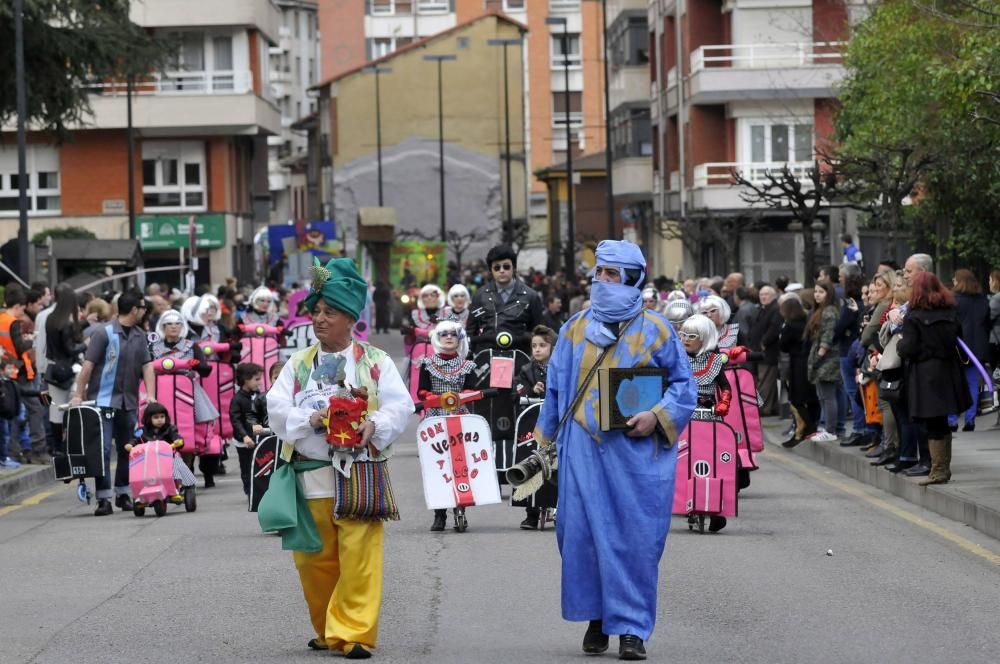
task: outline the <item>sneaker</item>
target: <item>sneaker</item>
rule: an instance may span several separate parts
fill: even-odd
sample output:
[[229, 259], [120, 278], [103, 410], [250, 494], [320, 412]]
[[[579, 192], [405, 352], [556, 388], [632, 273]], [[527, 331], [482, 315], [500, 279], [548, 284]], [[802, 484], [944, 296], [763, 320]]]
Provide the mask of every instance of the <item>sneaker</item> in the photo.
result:
[[6, 458], [0, 459], [0, 467], [11, 469], [18, 469], [21, 465], [20, 463], [9, 457], [4, 457]]
[[838, 440], [837, 436], [829, 432], [825, 431], [819, 431], [808, 438], [814, 442], [833, 442]]

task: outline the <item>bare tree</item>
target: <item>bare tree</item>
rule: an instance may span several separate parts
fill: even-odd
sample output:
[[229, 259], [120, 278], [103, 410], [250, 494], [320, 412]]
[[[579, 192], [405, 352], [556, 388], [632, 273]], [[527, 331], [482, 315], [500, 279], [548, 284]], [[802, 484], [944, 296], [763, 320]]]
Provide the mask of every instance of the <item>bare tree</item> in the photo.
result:
[[741, 186], [740, 198], [749, 205], [788, 211], [793, 218], [795, 226], [801, 234], [804, 242], [803, 263], [806, 283], [811, 284], [816, 267], [815, 224], [820, 223], [819, 217], [830, 205], [837, 192], [837, 177], [831, 170], [821, 169], [819, 160], [814, 160], [814, 165], [801, 177], [786, 165], [776, 170], [765, 170], [760, 179], [749, 179], [737, 170], [732, 173], [735, 184]]
[[714, 267], [714, 271], [731, 272], [738, 269], [739, 257], [739, 245], [741, 234], [760, 227], [760, 216], [759, 211], [754, 210], [732, 216], [716, 216], [710, 208], [679, 220], [673, 219], [661, 219], [652, 230], [663, 239], [680, 241], [688, 254], [695, 257], [699, 264], [698, 271], [710, 270], [709, 266], [700, 263], [707, 247], [715, 247], [721, 264]]

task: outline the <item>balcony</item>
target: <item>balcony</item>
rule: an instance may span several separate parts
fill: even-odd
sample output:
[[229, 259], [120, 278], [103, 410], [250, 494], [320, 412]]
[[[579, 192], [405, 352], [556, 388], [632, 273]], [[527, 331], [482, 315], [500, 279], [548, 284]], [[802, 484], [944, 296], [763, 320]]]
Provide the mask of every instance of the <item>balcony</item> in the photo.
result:
[[[273, 134], [281, 133], [280, 116], [275, 106], [254, 93], [252, 71], [203, 71], [199, 72], [177, 72], [158, 74], [137, 82], [134, 87], [133, 114], [135, 127], [143, 131], [144, 136], [170, 136], [182, 131], [192, 134], [240, 135]], [[94, 116], [85, 122], [84, 127], [105, 129], [124, 128], [126, 124], [126, 86], [124, 82], [91, 83], [89, 100]]]
[[[807, 189], [812, 184], [808, 177], [808, 172], [814, 165], [814, 161], [807, 162], [722, 162], [698, 164], [693, 167], [693, 186], [689, 190], [689, 206], [696, 209], [744, 209], [750, 206], [740, 198], [740, 187], [736, 186], [733, 176], [734, 171], [739, 172], [751, 182], [763, 182], [766, 171], [777, 171], [787, 165]], [[677, 191], [680, 185], [679, 178], [671, 173], [671, 191]]]
[[690, 55], [691, 74], [688, 83], [687, 98], [692, 103], [712, 104], [744, 99], [810, 98], [835, 97], [835, 88], [844, 76], [841, 41], [817, 43], [705, 45], [695, 50]]
[[130, 19], [144, 28], [201, 28], [231, 26], [244, 26], [258, 29], [270, 43], [278, 43], [281, 24], [281, 13], [270, 0], [212, 0], [208, 2], [204, 0], [158, 0], [152, 1], [130, 3]]
[[616, 159], [612, 162], [612, 177], [615, 196], [637, 197], [647, 199], [651, 196], [653, 189], [653, 182], [652, 161], [650, 157], [628, 157]]
[[649, 66], [637, 66], [635, 67], [622, 67], [611, 74], [609, 91], [610, 105], [611, 109], [617, 108], [619, 105], [632, 102], [649, 102]]

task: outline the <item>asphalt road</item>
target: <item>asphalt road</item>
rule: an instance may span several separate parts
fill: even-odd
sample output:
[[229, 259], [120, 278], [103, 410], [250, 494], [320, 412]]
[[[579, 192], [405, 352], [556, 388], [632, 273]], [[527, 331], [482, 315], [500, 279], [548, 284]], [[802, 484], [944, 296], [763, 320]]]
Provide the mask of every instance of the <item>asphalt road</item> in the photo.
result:
[[[653, 662], [995, 662], [1000, 660], [1000, 632], [995, 627], [1000, 598], [1000, 544], [965, 528], [776, 450], [770, 450], [740, 503], [740, 517], [719, 535], [695, 535], [676, 517], [661, 565], [657, 629], [647, 646]], [[309, 662], [327, 657], [304, 647], [312, 635], [290, 554], [281, 551], [279, 538], [258, 532], [255, 515], [246, 512], [237, 474], [229, 474], [212, 490], [199, 491], [199, 510], [191, 515], [173, 507], [165, 518], [120, 513], [97, 520], [67, 486], [56, 484], [24, 505], [0, 514], [0, 662]], [[416, 420], [398, 444], [391, 472], [404, 519], [387, 525], [384, 598], [377, 661], [483, 663], [583, 661], [579, 645], [585, 625], [561, 621], [559, 603], [559, 558], [553, 531], [523, 532], [516, 528], [524, 512], [504, 505], [470, 509], [468, 533], [429, 533], [431, 515], [424, 507], [412, 434]]]

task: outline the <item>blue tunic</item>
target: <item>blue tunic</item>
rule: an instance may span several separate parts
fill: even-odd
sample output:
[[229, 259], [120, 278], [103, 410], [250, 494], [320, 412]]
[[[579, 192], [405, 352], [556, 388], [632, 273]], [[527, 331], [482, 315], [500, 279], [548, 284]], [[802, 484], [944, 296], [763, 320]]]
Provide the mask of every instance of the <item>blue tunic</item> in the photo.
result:
[[[647, 311], [627, 327], [617, 345], [602, 362], [603, 367], [658, 367], [668, 369], [670, 385], [661, 402], [653, 410], [659, 425], [650, 437], [632, 439], [620, 431], [602, 432], [598, 423], [599, 401], [596, 373], [576, 412], [567, 420], [557, 438], [559, 464], [557, 538], [562, 558], [562, 615], [569, 621], [602, 620], [605, 634], [631, 634], [648, 640], [655, 623], [659, 560], [664, 548], [671, 515], [677, 453], [675, 444], [678, 432], [683, 431], [696, 404], [697, 390], [685, 351], [667, 320], [658, 313]], [[550, 442], [562, 415], [570, 406], [579, 386], [599, 356], [602, 349], [585, 338], [585, 329], [591, 321], [589, 308], [572, 317], [562, 328], [550, 361], [546, 395], [535, 432], [537, 441]]]

